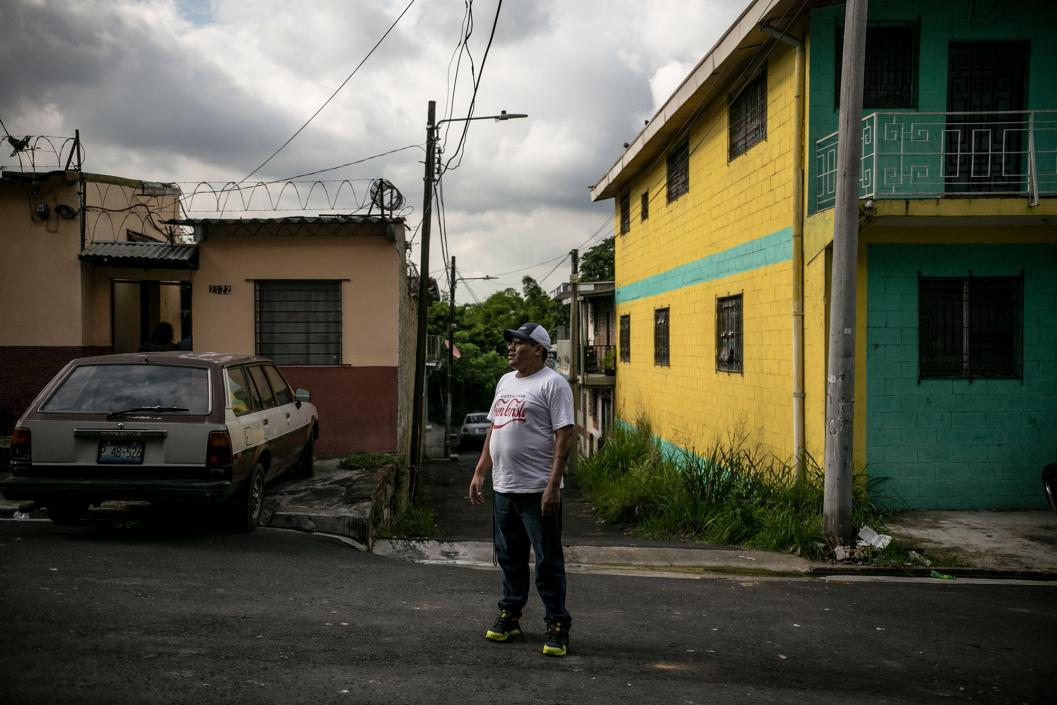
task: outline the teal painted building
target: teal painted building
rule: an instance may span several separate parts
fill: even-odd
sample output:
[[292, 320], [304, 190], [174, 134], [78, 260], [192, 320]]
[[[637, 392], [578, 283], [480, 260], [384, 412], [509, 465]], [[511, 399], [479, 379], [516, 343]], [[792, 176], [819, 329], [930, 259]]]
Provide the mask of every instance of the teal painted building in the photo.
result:
[[[1044, 464], [1057, 461], [1057, 175], [1057, 44], [1052, 38], [1051, 2], [993, 3], [947, 0], [927, 3], [894, 0], [870, 2], [863, 111], [857, 318], [856, 464], [867, 469], [875, 502], [894, 508], [1034, 508], [1046, 506], [1039, 475]], [[829, 267], [838, 109], [837, 102], [844, 5], [810, 10], [807, 166], [807, 282]]]
[[[970, 244], [876, 244], [869, 246], [867, 313], [867, 442], [870, 478], [880, 480], [877, 495], [891, 504], [913, 508], [975, 508], [1043, 506], [1039, 477], [1042, 466], [1054, 461], [1057, 444], [1057, 245]], [[1007, 378], [922, 378], [919, 365], [921, 304], [919, 293], [921, 277], [958, 278], [969, 272], [978, 280], [1005, 278], [1022, 281], [1021, 374]], [[1016, 317], [1016, 311], [995, 312]], [[1018, 351], [1011, 345], [1005, 349], [1016, 355]]]

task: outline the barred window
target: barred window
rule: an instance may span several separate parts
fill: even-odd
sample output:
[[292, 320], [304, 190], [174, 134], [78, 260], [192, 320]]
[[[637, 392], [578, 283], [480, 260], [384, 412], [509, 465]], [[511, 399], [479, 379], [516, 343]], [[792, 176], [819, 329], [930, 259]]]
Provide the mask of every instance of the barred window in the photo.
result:
[[687, 138], [677, 145], [667, 156], [667, 202], [673, 201], [689, 191], [689, 143]]
[[670, 364], [669, 347], [669, 308], [655, 309], [654, 342], [654, 361], [656, 365], [668, 366]]
[[729, 104], [729, 161], [749, 150], [752, 146], [766, 139], [767, 129], [767, 77], [765, 69], [738, 93], [731, 97]]
[[630, 231], [630, 192], [625, 192], [620, 195], [619, 200], [620, 232], [622, 235]]
[[341, 286], [339, 281], [297, 280], [262, 280], [255, 283], [255, 346], [257, 354], [270, 358], [280, 365], [332, 365], [341, 363]]
[[[917, 109], [917, 87], [919, 66], [917, 23], [869, 24], [867, 31], [864, 64], [863, 109]], [[837, 25], [837, 57], [835, 75], [835, 107], [839, 108], [841, 73], [840, 57], [843, 51], [844, 25]]]
[[619, 341], [620, 355], [621, 362], [630, 362], [630, 315], [626, 314], [620, 317]]
[[1023, 275], [1011, 277], [951, 277], [919, 279], [919, 378], [1023, 378]]
[[717, 371], [736, 372], [743, 372], [743, 299], [742, 294], [718, 298], [716, 305], [716, 367]]
[[647, 191], [641, 194], [640, 218], [643, 222], [648, 219], [649, 211], [649, 192]]

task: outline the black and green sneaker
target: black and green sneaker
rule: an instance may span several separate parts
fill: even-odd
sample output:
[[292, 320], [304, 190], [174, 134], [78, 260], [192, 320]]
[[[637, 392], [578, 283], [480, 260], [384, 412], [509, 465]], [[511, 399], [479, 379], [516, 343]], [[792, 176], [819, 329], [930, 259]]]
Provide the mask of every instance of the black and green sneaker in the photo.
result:
[[520, 628], [519, 620], [520, 616], [504, 610], [500, 614], [493, 625], [486, 631], [485, 638], [490, 641], [503, 642], [522, 635]]
[[545, 641], [542, 651], [544, 655], [560, 657], [566, 655], [568, 648], [569, 639], [567, 627], [559, 623], [553, 623], [548, 625]]

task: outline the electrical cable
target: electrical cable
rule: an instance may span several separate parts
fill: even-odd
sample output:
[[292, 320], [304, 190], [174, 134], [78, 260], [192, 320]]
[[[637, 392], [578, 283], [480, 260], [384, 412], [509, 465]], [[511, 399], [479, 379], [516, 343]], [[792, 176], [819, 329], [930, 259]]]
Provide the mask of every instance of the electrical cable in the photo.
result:
[[[472, 63], [472, 57], [469, 53], [468, 43], [473, 30], [472, 0], [464, 0], [465, 8], [463, 19], [460, 29], [460, 40], [457, 45], [448, 64], [447, 87], [445, 92], [446, 102], [443, 119], [450, 120], [454, 112], [456, 90], [461, 69], [461, 64], [463, 53], [471, 57], [471, 78], [473, 74]], [[441, 148], [447, 143], [448, 133], [451, 127], [450, 121], [445, 129], [444, 139]], [[456, 62], [454, 78], [451, 73], [451, 63]]]
[[345, 86], [371, 56], [396, 26], [416, 0], [411, 0], [404, 9], [361, 61], [338, 87], [293, 135], [289, 138], [266, 159], [238, 182], [240, 185], [256, 173], [266, 165], [297, 137], [323, 110]]
[[[463, 130], [458, 144], [454, 153], [447, 159], [441, 172], [442, 174], [448, 170], [458, 168], [461, 164], [461, 154], [464, 148], [475, 106], [476, 99], [488, 56], [493, 42], [502, 5], [502, 0], [499, 0], [489, 38], [482, 59], [481, 66], [474, 82], [474, 87], [466, 120], [464, 121]], [[457, 156], [460, 161], [454, 166], [450, 166]]]

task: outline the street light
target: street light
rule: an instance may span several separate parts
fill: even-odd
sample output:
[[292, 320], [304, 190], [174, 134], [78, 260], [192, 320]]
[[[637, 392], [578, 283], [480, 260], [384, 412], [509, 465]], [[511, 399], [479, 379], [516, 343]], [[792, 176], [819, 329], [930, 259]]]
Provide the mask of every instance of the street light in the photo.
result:
[[420, 261], [415, 374], [412, 407], [410, 495], [414, 497], [417, 481], [417, 476], [422, 460], [422, 431], [424, 426], [425, 348], [428, 307], [426, 303], [428, 295], [429, 250], [436, 146], [439, 126], [446, 122], [464, 122], [491, 119], [497, 122], [526, 117], [528, 115], [508, 113], [504, 110], [498, 115], [446, 119], [435, 121], [436, 102], [431, 100], [428, 104], [423, 205], [422, 236]]

